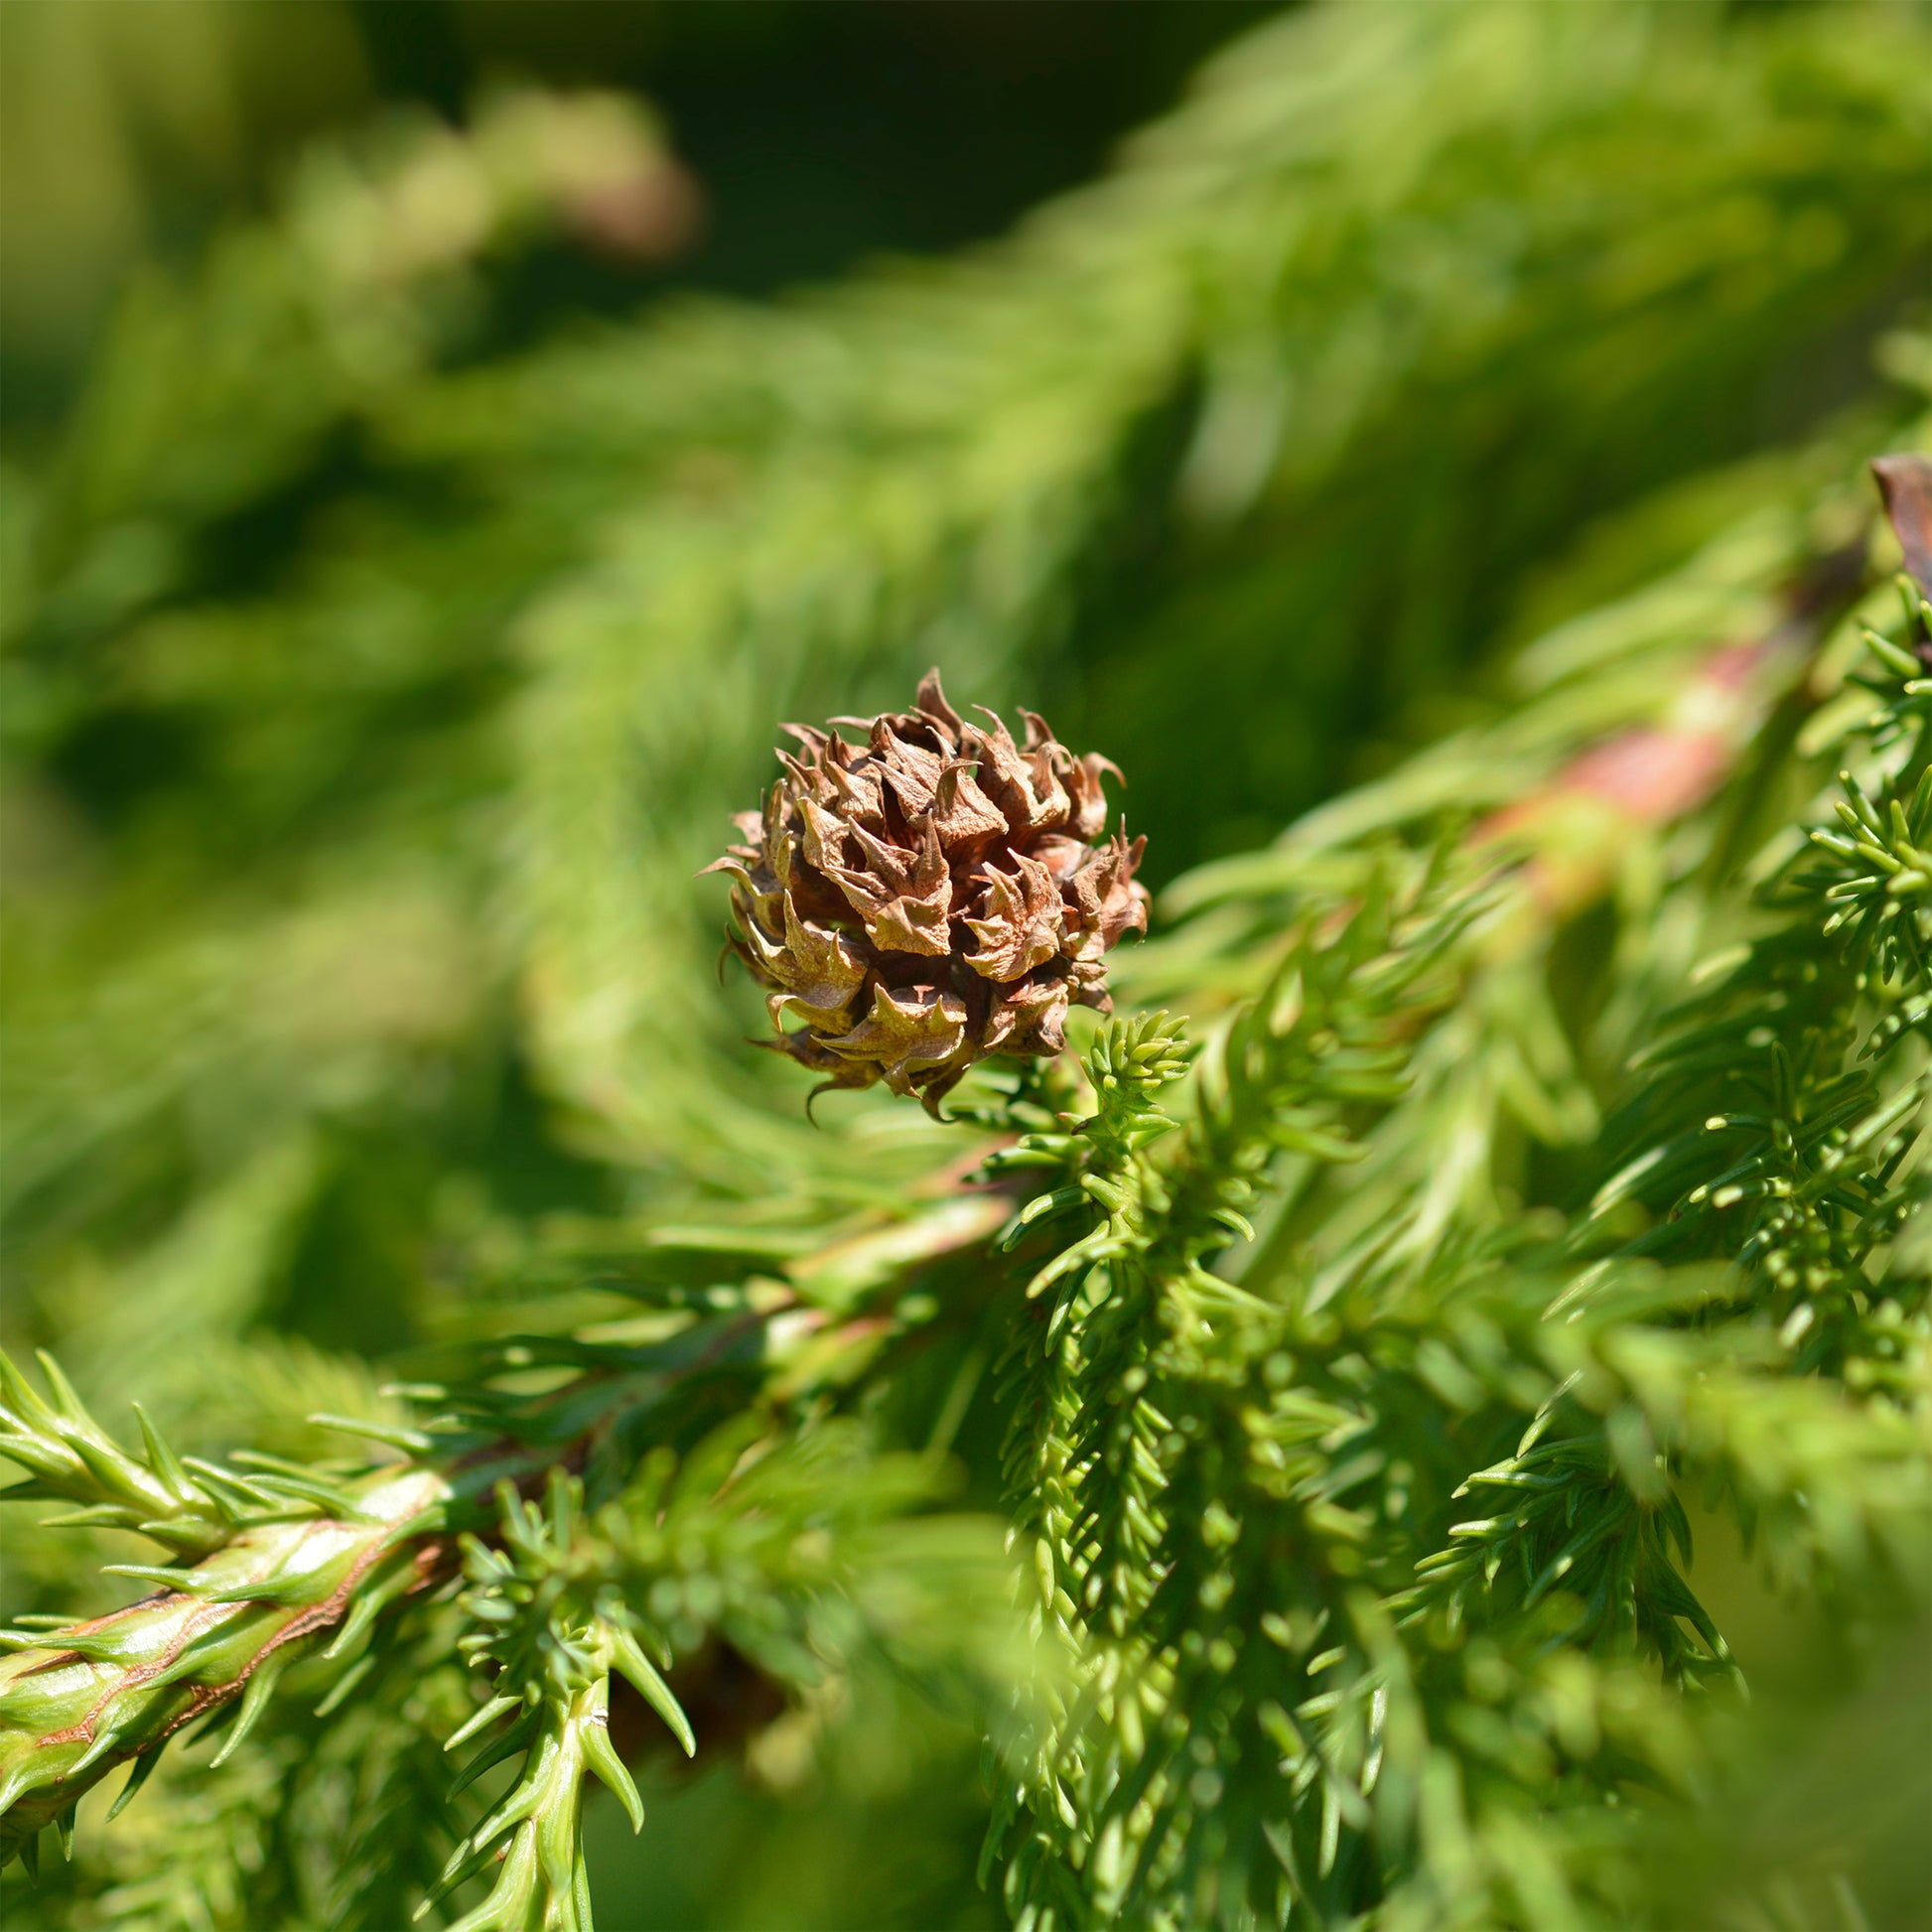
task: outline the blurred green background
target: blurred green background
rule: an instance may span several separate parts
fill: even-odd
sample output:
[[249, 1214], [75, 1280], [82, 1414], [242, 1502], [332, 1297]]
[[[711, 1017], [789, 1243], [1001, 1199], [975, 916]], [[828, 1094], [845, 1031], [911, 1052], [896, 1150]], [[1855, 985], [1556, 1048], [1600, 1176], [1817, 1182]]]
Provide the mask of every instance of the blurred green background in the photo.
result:
[[[1898, 330], [1925, 323], [1929, 42], [1920, 6], [1381, 4], [1286, 11], [1227, 0], [691, 0], [669, 5], [537, 0], [10, 0], [0, 11], [0, 1244], [8, 1343], [50, 1343], [109, 1416], [135, 1394], [189, 1447], [317, 1451], [306, 1412], [388, 1414], [380, 1383], [462, 1336], [621, 1311], [594, 1265], [637, 1215], [722, 1197], [799, 1219], [895, 1206], [942, 1141], [873, 1096], [839, 1096], [807, 1130], [789, 1071], [744, 1045], [758, 1003], [712, 977], [723, 895], [691, 878], [768, 773], [773, 720], [897, 705], [935, 659], [958, 700], [1039, 705], [1068, 743], [1118, 759], [1153, 884], [1269, 838], [1297, 813], [1495, 700], [1506, 647], [1679, 563], [1748, 505], [1778, 505], [1900, 413]], [[983, 1816], [973, 1732], [882, 1684], [760, 1734], [750, 1759], [659, 1778], [644, 1840], [594, 1814], [600, 1923], [613, 1927], [996, 1923], [971, 1874]], [[180, 1923], [140, 1864], [141, 1807], [84, 1845], [66, 1923]], [[9, 1607], [72, 1607], [110, 1544], [9, 1528]], [[196, 1873], [192, 1780], [164, 1769], [148, 1811], [185, 1887]], [[995, 1500], [998, 1421], [980, 1399], [957, 1440], [974, 1494]]]
[[[1035, 0], [1009, 6], [970, 0], [315, 0], [280, 8], [239, 0], [9, 0], [0, 87], [0, 226], [7, 270], [0, 291], [0, 363], [10, 435], [45, 434], [71, 402], [117, 289], [141, 259], [191, 259], [216, 223], [265, 208], [293, 159], [309, 141], [405, 107], [459, 118], [486, 85], [517, 82], [640, 91], [660, 108], [704, 194], [705, 217], [648, 284], [759, 295], [799, 280], [830, 278], [879, 251], [938, 250], [998, 233], [1027, 207], [1095, 173], [1120, 134], [1170, 105], [1206, 51], [1272, 10], [1263, 0]], [[639, 278], [558, 251], [520, 289], [524, 326], [573, 310], [621, 310], [639, 299]]]

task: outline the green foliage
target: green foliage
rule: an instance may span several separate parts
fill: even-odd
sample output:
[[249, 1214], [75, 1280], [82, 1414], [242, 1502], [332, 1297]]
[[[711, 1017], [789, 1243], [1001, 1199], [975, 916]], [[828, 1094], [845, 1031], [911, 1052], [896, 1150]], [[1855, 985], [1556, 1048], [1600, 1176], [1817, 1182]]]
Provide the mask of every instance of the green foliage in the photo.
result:
[[146, 1583], [157, 1593], [102, 1618], [7, 1634], [3, 1782], [0, 1787], [6, 1849], [34, 1860], [37, 1833], [52, 1815], [70, 1842], [75, 1803], [110, 1767], [134, 1760], [123, 1801], [147, 1779], [169, 1737], [189, 1723], [224, 1724], [216, 1766], [242, 1743], [266, 1710], [282, 1673], [325, 1635], [324, 1662], [357, 1657], [382, 1609], [430, 1579], [420, 1539], [444, 1525], [450, 1485], [432, 1470], [382, 1468], [352, 1481], [256, 1451], [238, 1451], [245, 1472], [177, 1458], [144, 1420], [145, 1462], [127, 1456], [89, 1418], [50, 1357], [43, 1360], [56, 1397], [50, 1409], [7, 1363], [7, 1454], [37, 1472], [26, 1493], [109, 1497], [54, 1523], [133, 1527], [179, 1552], [201, 1554], [195, 1566], [111, 1565], [109, 1573]]
[[[609, 104], [510, 97], [462, 134], [422, 129], [314, 166], [282, 213], [132, 299], [59, 460], [9, 483], [5, 1192], [15, 1337], [46, 1346], [47, 1398], [8, 1366], [0, 1441], [59, 1533], [11, 1527], [0, 1731], [6, 1845], [40, 1872], [9, 1918], [61, 1926], [574, 1928], [648, 1920], [690, 1807], [767, 1803], [671, 1782], [690, 1752], [844, 1820], [813, 1869], [853, 1872], [871, 1818], [943, 1819], [947, 1864], [913, 1908], [841, 1876], [835, 1917], [1183, 1928], [1859, 1924], [1923, 1912], [1857, 1774], [1827, 1803], [1785, 1769], [1871, 1717], [1856, 1698], [1929, 1613], [1927, 1081], [1932, 1052], [1932, 609], [1861, 469], [1923, 436], [1923, 33], [1901, 12], [1455, 6], [1311, 9], [1233, 47], [1110, 177], [983, 254], [759, 310], [692, 304], [532, 347], [493, 330], [503, 265], [561, 209], [535, 128], [657, 166], [648, 126]], [[757, 1003], [710, 972], [722, 896], [691, 877], [759, 787], [776, 722], [899, 702], [935, 656], [959, 696], [1034, 697], [1126, 766], [1152, 874], [1174, 878], [1150, 942], [1115, 956], [1116, 1018], [1050, 1066], [984, 1064], [933, 1122], [877, 1094], [833, 1096], [810, 1127], [796, 1078], [740, 1040]], [[1780, 1599], [1820, 1618], [1831, 1694], [1787, 1709], [1752, 1632]], [[641, 1826], [636, 1859], [611, 1851], [587, 1774]], [[1923, 1766], [1906, 1697], [1871, 1761]], [[94, 1420], [141, 1393], [139, 1456]], [[749, 1852], [768, 1898], [819, 1894]], [[982, 1902], [956, 1838], [983, 1812]], [[983, 1786], [963, 1793], [957, 1739], [984, 1739]], [[1762, 1826], [1794, 1803], [1822, 1822], [1807, 1841]], [[162, 1746], [208, 1719], [212, 1762]], [[1711, 1554], [1741, 1535], [1763, 1586]]]

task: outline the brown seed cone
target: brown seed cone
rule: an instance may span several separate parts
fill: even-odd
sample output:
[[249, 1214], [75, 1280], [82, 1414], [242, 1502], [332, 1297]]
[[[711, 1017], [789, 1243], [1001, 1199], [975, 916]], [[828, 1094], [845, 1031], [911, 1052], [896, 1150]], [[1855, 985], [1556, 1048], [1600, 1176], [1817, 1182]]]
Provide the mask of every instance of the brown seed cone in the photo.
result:
[[708, 869], [734, 875], [732, 946], [766, 992], [775, 1048], [825, 1076], [822, 1087], [867, 1087], [883, 1079], [895, 1093], [918, 1094], [930, 1112], [973, 1062], [990, 1053], [1038, 1058], [1061, 1050], [1066, 1010], [1075, 1004], [1110, 1012], [1104, 956], [1126, 930], [1145, 931], [1148, 895], [1133, 879], [1145, 843], [1118, 830], [1103, 842], [1107, 811], [1100, 775], [1116, 768], [1098, 754], [1075, 759], [1029, 711], [1021, 745], [993, 712], [986, 727], [965, 723], [946, 701], [936, 669], [922, 680], [912, 712], [839, 721], [867, 734], [859, 750], [834, 731], [785, 726], [801, 743], [759, 812], [736, 819], [746, 839]]

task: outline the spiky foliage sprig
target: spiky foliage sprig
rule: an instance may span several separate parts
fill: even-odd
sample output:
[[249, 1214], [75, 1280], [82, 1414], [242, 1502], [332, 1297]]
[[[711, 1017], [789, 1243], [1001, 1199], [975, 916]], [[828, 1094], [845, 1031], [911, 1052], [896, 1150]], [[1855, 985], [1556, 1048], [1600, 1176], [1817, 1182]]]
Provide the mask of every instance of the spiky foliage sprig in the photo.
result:
[[42, 1400], [11, 1360], [1, 1355], [0, 1452], [32, 1473], [28, 1482], [13, 1485], [5, 1494], [15, 1501], [65, 1499], [82, 1507], [45, 1521], [59, 1527], [107, 1527], [137, 1530], [187, 1557], [205, 1556], [227, 1542], [244, 1521], [286, 1512], [291, 1503], [314, 1505], [313, 1493], [298, 1498], [245, 1475], [176, 1456], [136, 1404], [145, 1447], [136, 1459], [99, 1429], [52, 1356], [43, 1351], [40, 1360], [53, 1400]]
[[44, 1361], [56, 1398], [50, 1408], [0, 1356], [9, 1402], [2, 1451], [36, 1472], [33, 1488], [116, 1496], [79, 1514], [82, 1522], [137, 1529], [200, 1559], [190, 1567], [113, 1565], [107, 1571], [156, 1586], [156, 1594], [104, 1616], [4, 1636], [13, 1654], [0, 1664], [0, 1851], [37, 1864], [38, 1834], [55, 1817], [69, 1848], [74, 1805], [108, 1771], [132, 1759], [136, 1767], [117, 1807], [150, 1775], [164, 1745], [184, 1726], [206, 1720], [226, 1726], [216, 1764], [237, 1748], [260, 1719], [283, 1672], [309, 1654], [347, 1664], [337, 1691], [351, 1686], [373, 1624], [389, 1602], [432, 1582], [450, 1485], [430, 1470], [391, 1467], [347, 1478], [256, 1453], [242, 1471], [196, 1460], [190, 1473], [150, 1428], [145, 1464], [121, 1451], [89, 1418], [50, 1357]]
[[[1100, 1111], [1074, 1135], [1022, 1142], [1022, 1155], [1057, 1151], [1073, 1183], [1031, 1204], [1018, 1226], [1090, 1195], [1102, 1217], [1033, 1278], [1029, 1298], [1052, 1292], [1037, 1337], [1024, 1323], [1015, 1344], [1036, 1389], [1023, 1391], [1014, 1423], [1033, 1437], [1008, 1462], [1021, 1494], [1020, 1521], [1035, 1528], [1043, 1600], [1090, 1649], [1090, 1694], [1065, 1712], [1033, 1786], [1009, 1785], [988, 1850], [1000, 1843], [1012, 1804], [1030, 1803], [1035, 1824], [1008, 1865], [1008, 1897], [1023, 1918], [1145, 1909], [1141, 1877], [1170, 1831], [1188, 1832], [1186, 1808], [1215, 1757], [1187, 1758], [1171, 1721], [1198, 1702], [1198, 1672], [1226, 1672], [1234, 1658], [1225, 1635], [1176, 1643], [1174, 1577], [1191, 1569], [1173, 1546], [1204, 1538], [1209, 1570], [1189, 1585], [1216, 1612], [1226, 1606], [1235, 1579], [1222, 1556], [1241, 1531], [1213, 1474], [1191, 1495], [1192, 1464], [1211, 1449], [1184, 1386], [1195, 1376], [1239, 1385], [1278, 1325], [1276, 1311], [1203, 1264], [1252, 1229], [1243, 1216], [1271, 1160], [1345, 1161], [1360, 1153], [1347, 1131], [1363, 1113], [1400, 1096], [1407, 1032], [1448, 990], [1436, 968], [1471, 906], [1443, 903], [1430, 864], [1401, 881], [1378, 872], [1358, 905], [1311, 908], [1258, 1001], [1235, 1017], [1201, 1082], [1197, 1116], [1168, 1164], [1143, 1152], [1164, 1124], [1150, 1096], [1181, 1068], [1171, 1024], [1110, 1031], [1088, 1061]], [[1318, 1492], [1295, 1497], [1329, 1534], [1348, 1523]], [[1090, 1867], [1091, 1905], [1068, 1891], [1068, 1865]]]
[[482, 1627], [461, 1642], [473, 1663], [493, 1669], [491, 1698], [445, 1745], [453, 1750], [509, 1714], [514, 1718], [457, 1774], [455, 1792], [505, 1758], [523, 1754], [521, 1774], [513, 1788], [459, 1845], [417, 1914], [425, 1917], [441, 1896], [497, 1862], [503, 1866], [488, 1897], [459, 1923], [472, 1931], [533, 1924], [589, 1932], [591, 1913], [580, 1832], [581, 1782], [589, 1770], [620, 1796], [636, 1829], [642, 1828], [642, 1803], [609, 1736], [609, 1681], [615, 1667], [668, 1723], [688, 1754], [694, 1747], [688, 1721], [632, 1633], [631, 1619], [614, 1594], [598, 1607], [571, 1601], [568, 1575], [582, 1486], [559, 1469], [551, 1477], [546, 1508], [526, 1503], [506, 1484], [499, 1497], [503, 1516], [499, 1550], [471, 1539], [466, 1548], [466, 1614]]
[[465, 1611], [476, 1627], [461, 1647], [489, 1677], [491, 1697], [449, 1742], [451, 1749], [501, 1724], [456, 1779], [459, 1790], [507, 1757], [522, 1760], [516, 1784], [458, 1847], [417, 1916], [470, 1876], [502, 1865], [488, 1898], [458, 1922], [463, 1932], [531, 1926], [589, 1932], [590, 1913], [580, 1836], [580, 1786], [588, 1769], [616, 1792], [638, 1831], [644, 1808], [608, 1732], [611, 1673], [627, 1679], [689, 1755], [697, 1747], [691, 1724], [661, 1673], [715, 1634], [775, 1681], [803, 1689], [872, 1643], [916, 1669], [1006, 1670], [1004, 1577], [982, 1525], [960, 1519], [897, 1520], [934, 1496], [942, 1471], [928, 1458], [874, 1459], [855, 1432], [830, 1426], [795, 1442], [772, 1441], [757, 1417], [729, 1425], [680, 1462], [666, 1449], [651, 1454], [619, 1498], [587, 1517], [582, 1482], [554, 1471], [543, 1507], [501, 1490], [502, 1528], [493, 1544], [467, 1538]]
[[[1661, 1660], [1669, 1679], [1726, 1678], [1734, 1667], [1721, 1632], [1685, 1581], [1691, 1535], [1671, 1477], [1712, 1480], [1782, 1544], [1784, 1562], [1907, 1579], [1923, 1519], [1924, 1443], [1905, 1418], [1853, 1419], [1843, 1400], [1766, 1381], [1764, 1343], [1794, 1349], [1837, 1289], [1862, 1311], [1868, 1257], [1904, 1225], [1919, 1189], [1905, 1174], [1923, 1095], [1918, 1077], [1885, 1079], [1895, 1022], [1859, 1027], [1824, 1013], [1794, 1031], [1788, 982], [1834, 987], [1818, 956], [1831, 901], [1811, 877], [1807, 925], [1748, 947], [1741, 989], [1757, 1007], [1741, 1028], [1687, 1026], [1655, 1056], [1618, 1135], [1651, 1108], [1684, 1118], [1683, 1071], [1736, 1079], [1745, 1042], [1777, 1055], [1780, 1035], [1805, 1039], [1813, 1094], [1785, 1094], [1774, 1140], [1798, 1175], [1752, 1185], [1760, 1160], [1710, 1168], [1732, 1119], [1709, 1115], [1598, 1193], [1599, 1218], [1645, 1179], [1682, 1190], [1673, 1214], [1624, 1250], [1688, 1260], [1714, 1247], [1698, 1216], [1760, 1201], [1759, 1223], [1721, 1231], [1745, 1285], [1649, 1283], [1619, 1257], [1557, 1293], [1549, 1256], [1518, 1250], [1516, 1292], [1501, 1295], [1481, 1248], [1445, 1246], [1432, 1175], [1412, 1172], [1371, 1227], [1343, 1210], [1330, 1218], [1357, 1232], [1318, 1269], [1290, 1267], [1274, 1296], [1197, 1322], [1192, 1350], [1182, 1318], [1152, 1364], [1164, 1449], [1106, 1472], [1145, 1528], [1136, 1582], [1114, 1593], [1144, 1658], [1135, 1688], [1161, 1715], [1094, 1726], [1097, 1705], [1077, 1714], [1100, 1746], [1074, 1749], [1041, 1791], [1039, 1857], [1010, 1866], [1024, 1923], [1148, 1915], [1177, 1924], [1311, 1901], [1324, 1913], [1357, 1910], [1382, 1888], [1362, 1862], [1368, 1844], [1409, 1844], [1444, 1727], [1484, 1760], [1485, 1797], [1456, 1771], [1471, 1828], [1460, 1855], [1505, 1914], [1574, 1916], [1591, 1888], [1614, 1900], [1620, 1879], [1587, 1826], [1568, 1856], [1513, 1826], [1552, 1778], [1571, 1787], [1578, 1820], [1636, 1776], [1694, 1791], [1697, 1758], [1621, 1658]], [[1399, 1580], [1399, 1549], [1376, 1517], [1403, 1513], [1410, 1488], [1502, 1505], [1499, 1513], [1453, 1524], [1419, 1587], [1394, 1590], [1390, 1625], [1355, 1579]], [[1793, 1284], [1794, 1222], [1830, 1224], [1799, 1317], [1785, 1311], [1775, 1337], [1737, 1326], [1697, 1339], [1672, 1332], [1681, 1308], [1751, 1314], [1750, 1279]], [[1598, 1716], [1496, 1730], [1480, 1708], [1513, 1682], [1533, 1707], [1537, 1649], [1557, 1641], [1573, 1658], [1571, 1685]], [[1513, 1453], [1454, 1482], [1440, 1435], [1475, 1443], [1517, 1404], [1536, 1411]], [[1386, 1901], [1392, 1919], [1440, 1910], [1454, 1888], [1423, 1842], [1423, 1867]], [[1898, 975], [1877, 927], [1836, 981], [1837, 1008]], [[1504, 904], [1465, 952], [1466, 970], [1523, 935]], [[1434, 1646], [1469, 1650], [1474, 1623], [1496, 1688], [1436, 1662]], [[1112, 1555], [1097, 1520], [1074, 1517], [1073, 1564]], [[1364, 1512], [1337, 1499], [1394, 1473], [1389, 1511]], [[1882, 1317], [1888, 1332], [1923, 1316], [1923, 1279]], [[1404, 1339], [1418, 1302], [1455, 1337]], [[1625, 1703], [1614, 1748], [1575, 1740], [1605, 1737], [1606, 1699]], [[1396, 1696], [1409, 1703], [1405, 1751], [1385, 1734]], [[1519, 860], [1516, 895], [1541, 883], [1535, 854]], [[1897, 678], [1916, 671], [1894, 644], [1875, 652]], [[1816, 1514], [1794, 1471], [1815, 1455]], [[1890, 787], [1917, 782], [1909, 755], [1887, 776]], [[1272, 1758], [1285, 1786], [1274, 1800], [1259, 1763]], [[1369, 1184], [1399, 1173], [1385, 1157], [1369, 1164]], [[1544, 1338], [1543, 1301], [1569, 1321]], [[1835, 1359], [1829, 1342], [1804, 1356], [1807, 1369]], [[1420, 1657], [1406, 1656], [1401, 1630], [1425, 1637]], [[1246, 1543], [1284, 1565], [1233, 1556]]]

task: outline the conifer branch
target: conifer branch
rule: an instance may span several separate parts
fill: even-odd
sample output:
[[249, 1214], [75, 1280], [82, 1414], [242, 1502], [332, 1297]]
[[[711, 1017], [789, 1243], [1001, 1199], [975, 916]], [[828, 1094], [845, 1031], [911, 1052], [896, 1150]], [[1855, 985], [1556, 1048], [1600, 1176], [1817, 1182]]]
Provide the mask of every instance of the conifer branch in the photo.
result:
[[[457, 1848], [417, 1916], [466, 1879], [501, 1863], [489, 1897], [458, 1922], [463, 1932], [539, 1923], [590, 1932], [579, 1827], [582, 1779], [589, 1770], [618, 1795], [636, 1831], [643, 1827], [642, 1802], [607, 1731], [611, 1673], [625, 1678], [690, 1756], [698, 1740], [663, 1672], [698, 1649], [713, 1630], [776, 1681], [804, 1688], [872, 1643], [921, 1666], [981, 1672], [982, 1693], [1011, 1672], [1011, 1660], [985, 1674], [1004, 1649], [1008, 1579], [991, 1526], [956, 1517], [924, 1525], [897, 1519], [932, 1496], [939, 1471], [925, 1457], [872, 1458], [855, 1433], [830, 1426], [791, 1442], [770, 1440], [754, 1420], [729, 1426], [680, 1461], [667, 1449], [652, 1453], [618, 1499], [587, 1515], [583, 1482], [553, 1470], [543, 1506], [500, 1488], [501, 1533], [493, 1545], [466, 1537], [464, 1609], [474, 1628], [460, 1643], [473, 1665], [489, 1671], [490, 1699], [448, 1744], [486, 1739], [457, 1776], [458, 1790], [503, 1759], [521, 1757], [518, 1782]], [[975, 1604], [955, 1649], [931, 1643], [942, 1609], [953, 1615]]]
[[[1644, 1923], [1666, 1818], [1703, 1831], [1730, 1779], [1739, 1660], [1691, 1549], [1698, 1508], [1738, 1526], [1784, 1586], [1872, 1621], [1924, 1608], [1932, 1250], [1925, 1121], [1932, 1019], [1932, 464], [1903, 454], [1875, 465], [1890, 525], [1837, 474], [1890, 406], [1627, 520], [1540, 589], [1527, 575], [1603, 508], [1758, 433], [1745, 397], [1827, 332], [1862, 330], [1924, 249], [1922, 33], [1892, 13], [1512, 10], [1304, 10], [1232, 50], [1109, 180], [973, 259], [759, 310], [708, 303], [458, 369], [448, 326], [498, 250], [584, 212], [552, 163], [590, 128], [613, 166], [675, 182], [648, 126], [604, 102], [510, 104], [309, 176], [281, 213], [129, 309], [64, 464], [40, 479], [8, 643], [8, 754], [108, 882], [11, 950], [4, 1191], [28, 1272], [74, 1295], [69, 1366], [90, 1397], [167, 1344], [193, 1361], [154, 1406], [177, 1444], [225, 1441], [192, 1394], [235, 1366], [273, 1439], [220, 1457], [115, 1443], [49, 1359], [46, 1396], [0, 1361], [0, 1448], [69, 1529], [146, 1534], [166, 1561], [113, 1567], [153, 1592], [102, 1617], [23, 1616], [0, 1666], [0, 1849], [26, 1863], [115, 1763], [135, 1793], [190, 1725], [214, 1732], [214, 1764], [164, 1768], [82, 1864], [96, 1920], [590, 1930], [587, 1773], [639, 1822], [638, 1782], [611, 1730], [614, 1671], [654, 1713], [644, 1748], [722, 1750], [703, 1693], [717, 1659], [797, 1704], [874, 1675], [952, 1693], [989, 1740], [983, 1871], [1022, 1929]], [[774, 712], [867, 703], [941, 654], [958, 693], [996, 697], [1054, 644], [1167, 866], [1230, 818], [1329, 789], [1362, 720], [1399, 742], [1514, 609], [1557, 614], [1426, 750], [1170, 892], [1164, 933], [1109, 960], [1132, 1014], [1056, 1060], [1067, 1006], [1104, 1006], [1103, 954], [1139, 918], [1130, 843], [1105, 844], [1099, 761], [963, 724], [934, 683], [866, 756], [813, 732], [741, 865], [741, 925], [789, 1058], [950, 1103], [950, 1123], [850, 1095], [818, 1130], [713, 989], [695, 867], [758, 777]], [[362, 1267], [361, 1221], [393, 1262], [401, 1395], [356, 1371], [289, 1404], [251, 1337]], [[182, 754], [151, 799], [83, 783], [92, 732], [133, 720]], [[1007, 1497], [1008, 1560], [950, 1483], [949, 1449]], [[475, 224], [412, 221], [422, 167], [474, 189]], [[293, 491], [318, 506], [263, 556], [227, 540]], [[74, 1602], [88, 1543], [65, 1563], [30, 1550], [36, 1603]], [[335, 1461], [309, 1430], [327, 1429], [400, 1462]], [[421, 1161], [424, 1197], [389, 1215], [393, 1170]]]
[[[9, 1362], [4, 1368], [10, 1405], [5, 1452], [35, 1469], [41, 1481], [71, 1495], [91, 1484], [120, 1498], [80, 1513], [83, 1522], [139, 1529], [200, 1558], [189, 1567], [109, 1566], [109, 1572], [157, 1586], [154, 1595], [102, 1617], [3, 1635], [12, 1655], [0, 1663], [0, 1851], [36, 1863], [38, 1833], [52, 1820], [70, 1841], [72, 1807], [113, 1767], [134, 1760], [128, 1796], [146, 1779], [165, 1744], [187, 1725], [224, 1725], [218, 1763], [256, 1726], [284, 1670], [315, 1651], [353, 1670], [378, 1615], [388, 1604], [434, 1581], [450, 1485], [429, 1469], [390, 1466], [353, 1477], [333, 1477], [259, 1456], [246, 1473], [193, 1461], [194, 1483], [150, 1430], [146, 1465], [126, 1455], [90, 1422], [50, 1357], [45, 1362], [56, 1405], [43, 1405]], [[174, 1504], [174, 1513], [134, 1521], [136, 1510], [154, 1507], [151, 1486]]]

